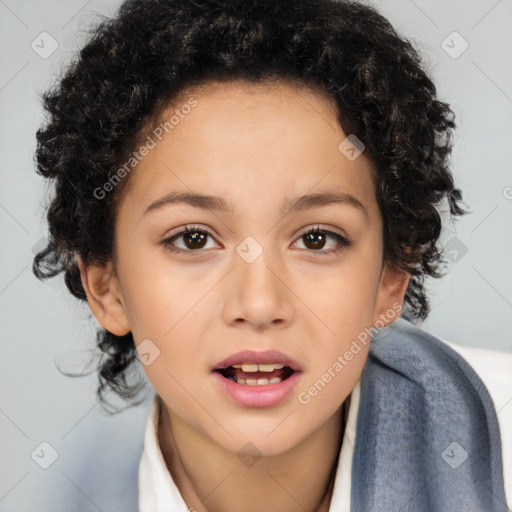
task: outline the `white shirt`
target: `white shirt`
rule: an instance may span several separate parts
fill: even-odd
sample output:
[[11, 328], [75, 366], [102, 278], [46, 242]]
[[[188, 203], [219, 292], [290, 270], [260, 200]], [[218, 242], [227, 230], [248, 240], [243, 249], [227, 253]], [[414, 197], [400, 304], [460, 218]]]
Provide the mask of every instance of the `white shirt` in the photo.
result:
[[[486, 386], [493, 401], [497, 415], [501, 433], [505, 490], [508, 507], [512, 509], [512, 353], [501, 352], [458, 345], [442, 340], [464, 358], [474, 369]], [[156, 393], [151, 406], [145, 432], [144, 447], [139, 466], [139, 512], [185, 512], [189, 510], [171, 476], [164, 460], [158, 440], [158, 418], [160, 397]], [[351, 470], [356, 431], [356, 424], [360, 393], [360, 383], [359, 380], [352, 392], [348, 417], [337, 467], [329, 512], [350, 512]]]

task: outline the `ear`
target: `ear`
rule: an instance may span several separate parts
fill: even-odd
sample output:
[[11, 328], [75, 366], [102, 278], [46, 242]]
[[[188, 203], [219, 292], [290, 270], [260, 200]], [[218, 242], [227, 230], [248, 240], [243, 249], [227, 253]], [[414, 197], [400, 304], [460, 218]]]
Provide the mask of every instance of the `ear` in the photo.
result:
[[394, 322], [401, 315], [404, 298], [410, 279], [410, 274], [400, 269], [396, 268], [385, 262], [381, 275], [376, 301], [372, 318], [372, 325], [381, 328]]
[[120, 336], [126, 335], [131, 330], [128, 322], [117, 279], [113, 272], [111, 261], [105, 265], [93, 264], [86, 267], [81, 259], [77, 256], [81, 279], [87, 298], [88, 304], [96, 319], [104, 329], [115, 335]]

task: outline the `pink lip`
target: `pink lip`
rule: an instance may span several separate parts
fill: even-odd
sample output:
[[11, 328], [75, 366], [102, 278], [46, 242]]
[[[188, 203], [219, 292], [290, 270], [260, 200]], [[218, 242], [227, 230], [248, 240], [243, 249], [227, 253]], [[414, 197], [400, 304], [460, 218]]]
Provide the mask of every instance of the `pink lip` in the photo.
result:
[[[237, 364], [250, 363], [255, 364], [274, 363], [281, 364], [285, 366], [288, 366], [297, 372], [302, 371], [302, 366], [296, 361], [290, 358], [281, 352], [275, 350], [271, 350], [260, 352], [249, 350], [244, 350], [230, 356], [216, 364], [213, 369], [220, 369]], [[269, 386], [279, 386], [280, 384], [268, 385]]]
[[[286, 399], [289, 396], [301, 377], [302, 372], [296, 371], [288, 378], [276, 384], [258, 385], [252, 386], [248, 385], [238, 384], [226, 378], [219, 372], [213, 371], [213, 377], [223, 391], [228, 395], [231, 400], [240, 405], [248, 407], [259, 408], [275, 406]], [[244, 362], [253, 362], [245, 359]]]

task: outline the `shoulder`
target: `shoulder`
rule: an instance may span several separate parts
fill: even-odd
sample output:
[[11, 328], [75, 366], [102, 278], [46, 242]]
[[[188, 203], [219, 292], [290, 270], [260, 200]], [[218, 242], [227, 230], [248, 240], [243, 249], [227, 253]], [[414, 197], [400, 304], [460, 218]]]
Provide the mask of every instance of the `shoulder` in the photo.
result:
[[494, 403], [498, 408], [496, 412], [508, 402], [512, 405], [512, 352], [506, 352], [489, 349], [466, 346], [454, 343], [416, 325], [406, 318], [400, 317], [389, 326], [398, 334], [402, 335], [411, 340], [436, 340], [448, 346], [464, 359], [472, 368], [485, 385]]
[[486, 387], [493, 402], [496, 412], [500, 429], [502, 446], [505, 492], [508, 503], [512, 504], [512, 353], [481, 348], [463, 346], [438, 337], [443, 342], [459, 354], [475, 371]]
[[459, 345], [442, 338], [438, 338], [463, 357], [478, 375], [486, 386], [493, 400], [498, 416], [503, 412], [507, 412], [512, 415], [512, 353]]

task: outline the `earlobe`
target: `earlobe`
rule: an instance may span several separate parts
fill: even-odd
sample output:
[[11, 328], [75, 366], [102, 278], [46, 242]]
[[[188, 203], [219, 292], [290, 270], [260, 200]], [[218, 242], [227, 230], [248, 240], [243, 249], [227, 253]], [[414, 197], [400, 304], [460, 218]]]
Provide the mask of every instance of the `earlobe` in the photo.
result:
[[394, 267], [386, 262], [382, 272], [373, 315], [372, 320], [372, 325], [379, 328], [392, 323], [401, 315], [404, 298], [410, 279], [410, 274], [400, 269]]
[[82, 282], [87, 298], [89, 306], [95, 317], [102, 327], [113, 334], [120, 336], [125, 335], [131, 331], [127, 318], [124, 306], [117, 282], [113, 272], [111, 262], [104, 265], [92, 264], [86, 267], [80, 258], [77, 256], [78, 263]]

